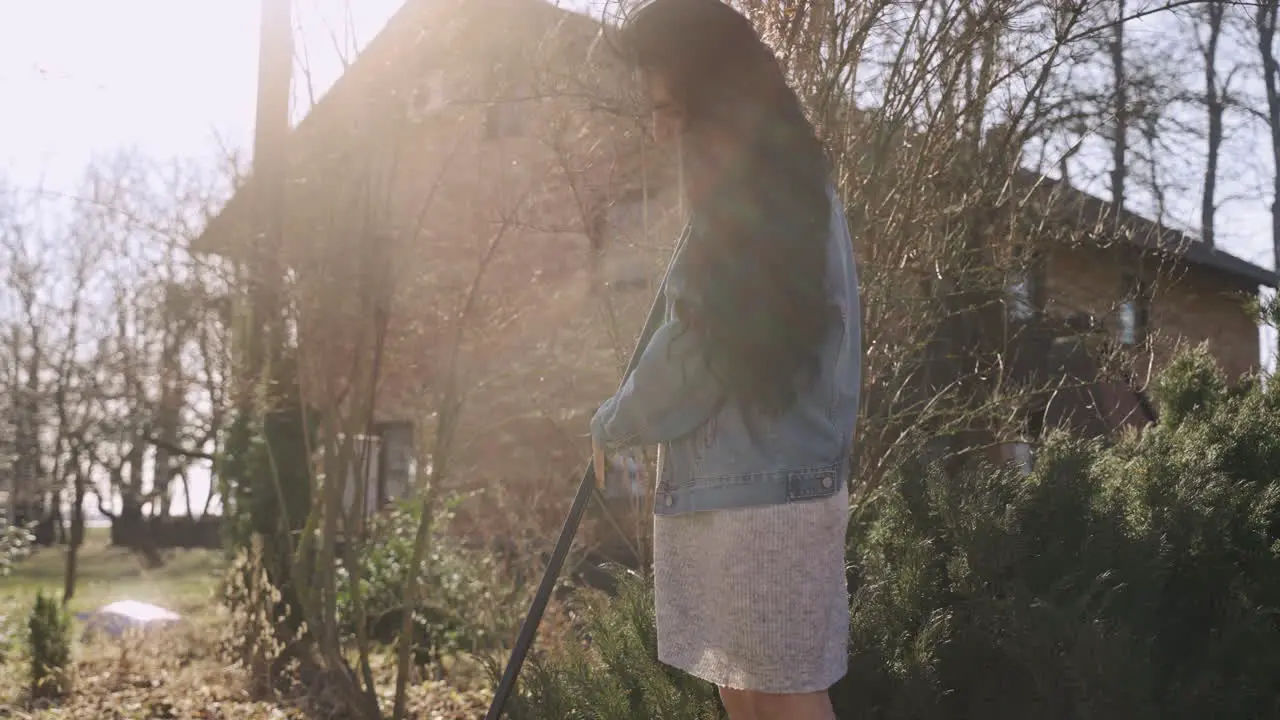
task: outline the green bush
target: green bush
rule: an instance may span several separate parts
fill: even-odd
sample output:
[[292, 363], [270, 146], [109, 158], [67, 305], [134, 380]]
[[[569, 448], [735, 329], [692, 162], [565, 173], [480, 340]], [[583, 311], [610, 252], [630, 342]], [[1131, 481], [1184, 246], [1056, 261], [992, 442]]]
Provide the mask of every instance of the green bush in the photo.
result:
[[282, 552], [286, 546], [285, 533], [296, 533], [304, 527], [310, 509], [312, 481], [309, 449], [315, 445], [314, 429], [318, 426], [318, 415], [302, 403], [297, 377], [297, 350], [285, 347], [273, 367], [270, 410], [266, 413], [235, 411], [226, 427], [217, 460], [219, 489], [226, 505], [224, 513], [228, 520], [224, 525], [226, 544], [231, 555], [250, 544], [255, 534], [270, 539], [268, 550], [273, 550], [264, 560], [274, 580], [282, 585], [282, 594], [296, 615], [301, 616], [301, 607], [287, 581], [287, 559]]
[[34, 541], [34, 534], [25, 527], [17, 525], [6, 525], [0, 531], [0, 577], [8, 576], [12, 571], [14, 565], [29, 555]]
[[[831, 690], [838, 717], [895, 720], [1053, 718], [1215, 720], [1280, 718], [1280, 491], [1280, 385], [1248, 381], [1230, 390], [1203, 349], [1180, 356], [1161, 377], [1156, 393], [1162, 424], [1107, 446], [1055, 434], [1046, 440], [1030, 478], [997, 469], [948, 478], [931, 466], [902, 467], [879, 500], [852, 520], [848, 534], [852, 598], [849, 675]], [[583, 607], [591, 648], [533, 661], [520, 691], [521, 717], [698, 718], [709, 716], [709, 689], [659, 667], [648, 634], [652, 625], [649, 598], [633, 586], [618, 600]]]
[[1144, 582], [1131, 583], [1143, 570], [1141, 553], [1134, 553], [1119, 517], [1099, 499], [1098, 479], [1092, 470], [1098, 446], [1057, 438], [1043, 450], [1037, 471], [1029, 480], [1008, 472], [993, 471], [949, 479], [926, 467], [905, 472], [871, 517], [853, 524], [849, 555], [855, 569], [849, 674], [832, 692], [840, 716], [890, 718], [1149, 717], [1147, 652], [1118, 610]]
[[[460, 497], [451, 497], [440, 506], [431, 520], [426, 556], [419, 570], [419, 602], [414, 609], [413, 623], [419, 661], [460, 652], [475, 653], [496, 647], [516, 634], [524, 607], [524, 591], [509, 578], [509, 573], [493, 552], [465, 547], [460, 540], [446, 532]], [[338, 569], [339, 612], [345, 631], [352, 634], [362, 620], [376, 640], [391, 643], [401, 627], [405, 582], [422, 513], [420, 500], [406, 500], [377, 515], [370, 527], [367, 541], [357, 550], [363, 618], [357, 613], [350, 571]]]
[[[553, 658], [535, 654], [528, 661], [522, 673], [521, 690], [510, 700], [507, 717], [513, 720], [540, 720], [544, 718], [563, 718], [567, 720], [638, 720], [713, 719], [725, 717], [714, 686], [658, 663], [652, 587], [636, 576], [618, 573], [618, 593], [613, 599], [583, 592], [578, 597], [577, 614], [584, 618], [582, 644], [568, 647], [562, 656]], [[489, 670], [496, 679], [502, 667], [494, 663]]]
[[30, 691], [32, 699], [62, 698], [69, 690], [71, 651], [71, 633], [69, 616], [59, 601], [39, 591], [28, 619], [28, 652], [30, 660]]

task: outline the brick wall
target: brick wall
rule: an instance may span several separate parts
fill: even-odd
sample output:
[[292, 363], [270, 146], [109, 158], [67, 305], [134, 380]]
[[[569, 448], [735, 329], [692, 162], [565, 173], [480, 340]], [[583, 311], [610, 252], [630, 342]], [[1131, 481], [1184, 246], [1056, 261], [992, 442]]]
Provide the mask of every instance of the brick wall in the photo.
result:
[[1161, 333], [1195, 344], [1206, 341], [1229, 378], [1236, 378], [1243, 374], [1258, 369], [1260, 354], [1260, 342], [1257, 324], [1246, 308], [1246, 301], [1256, 290], [1217, 270], [1199, 268], [1183, 272], [1172, 278], [1169, 290], [1156, 298], [1153, 304], [1152, 323]]
[[[461, 490], [484, 489], [483, 495], [465, 504], [462, 520], [474, 529], [510, 534], [522, 525], [537, 525], [540, 534], [559, 523], [589, 449], [586, 433], [591, 412], [614, 390], [656, 285], [607, 290], [600, 281], [621, 268], [644, 268], [657, 277], [676, 237], [669, 157], [642, 151], [642, 125], [594, 106], [625, 101], [606, 94], [627, 85], [605, 75], [613, 69], [582, 67], [583, 45], [592, 38], [545, 3], [488, 0], [453, 4], [453, 19], [393, 23], [350, 73], [356, 80], [339, 84], [292, 138], [284, 259], [295, 272], [312, 324], [304, 330], [312, 351], [323, 340], [327, 362], [304, 358], [304, 377], [314, 396], [336, 387], [319, 380], [342, 372], [353, 357], [373, 355], [372, 308], [382, 302], [390, 311], [377, 396], [377, 420], [413, 420], [421, 447], [429, 453], [446, 381], [454, 376], [465, 395], [465, 407], [450, 454], [449, 484]], [[604, 227], [605, 247], [592, 241], [607, 207], [649, 185], [666, 189], [650, 202], [652, 229], [645, 237]], [[207, 246], [231, 253], [252, 234], [252, 203], [243, 190], [210, 228]], [[415, 88], [443, 68], [444, 103], [429, 112], [407, 113]], [[456, 343], [456, 320], [480, 265], [497, 235], [502, 236], [482, 277], [461, 344]], [[519, 121], [517, 131], [493, 137], [484, 128], [493, 101], [510, 103]], [[543, 14], [540, 19], [488, 12], [499, 4]], [[536, 44], [541, 62], [521, 62], [518, 49]], [[543, 42], [548, 32], [562, 32], [563, 46]], [[496, 63], [508, 71], [496, 79], [487, 76]]]
[[[1156, 366], [1163, 364], [1179, 344], [1208, 342], [1210, 350], [1229, 377], [1234, 378], [1258, 367], [1260, 350], [1258, 328], [1245, 309], [1245, 298], [1257, 289], [1217, 269], [1171, 261], [1156, 264], [1149, 259], [1144, 263], [1143, 274], [1151, 286], [1149, 325]], [[1125, 275], [1137, 266], [1138, 258], [1129, 248], [1080, 245], [1051, 251], [1045, 269], [1047, 311], [1061, 316], [1088, 311], [1111, 334], [1118, 332], [1117, 309], [1123, 297]]]

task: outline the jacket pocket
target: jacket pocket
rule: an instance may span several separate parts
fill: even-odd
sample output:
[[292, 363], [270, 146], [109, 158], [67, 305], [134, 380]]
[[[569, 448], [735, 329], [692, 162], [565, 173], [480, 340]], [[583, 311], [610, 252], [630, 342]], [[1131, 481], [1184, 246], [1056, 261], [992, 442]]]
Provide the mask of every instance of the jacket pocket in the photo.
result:
[[836, 468], [819, 470], [801, 471], [790, 473], [787, 478], [787, 501], [792, 502], [819, 499], [834, 496], [840, 487], [840, 477]]

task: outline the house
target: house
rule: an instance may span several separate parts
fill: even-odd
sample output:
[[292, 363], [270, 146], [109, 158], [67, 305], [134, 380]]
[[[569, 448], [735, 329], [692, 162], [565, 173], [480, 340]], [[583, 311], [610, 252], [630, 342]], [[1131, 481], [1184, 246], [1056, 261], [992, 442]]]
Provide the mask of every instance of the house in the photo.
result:
[[[344, 76], [295, 129], [291, 138], [284, 259], [315, 302], [328, 308], [318, 331], [338, 348], [366, 341], [363, 293], [386, 293], [390, 308], [376, 412], [383, 443], [379, 503], [412, 486], [411, 467], [448, 462], [447, 485], [485, 491], [466, 516], [474, 530], [498, 523], [509, 537], [513, 521], [542, 534], [561, 521], [572, 483], [583, 465], [588, 414], [613, 390], [682, 219], [675, 163], [645, 143], [642, 118], [634, 99], [616, 93], [629, 86], [610, 62], [596, 61], [609, 37], [594, 21], [536, 0], [423, 0], [407, 3]], [[1018, 323], [1036, 318], [1039, 370], [1093, 374], [1067, 341], [1084, 325], [1138, 349], [1148, 337], [1205, 341], [1233, 376], [1258, 365], [1258, 331], [1240, 299], [1274, 283], [1272, 273], [1199, 243], [1182, 241], [1141, 218], [1121, 212], [1119, 225], [1104, 202], [1035, 177], [1072, 224], [1106, 226], [1102, 234], [1124, 240], [1056, 246], [1009, 283], [1008, 314]], [[1144, 399], [1126, 387], [1100, 381], [1082, 389], [1072, 408], [1052, 410], [1068, 420], [1079, 408], [1101, 412], [1105, 422], [1072, 421], [1103, 433], [1132, 420]], [[207, 227], [199, 248], [233, 257], [242, 252], [252, 235], [252, 178]], [[440, 423], [455, 390], [465, 396], [465, 409], [456, 427]], [[447, 438], [447, 458], [417, 452]], [[1011, 460], [1027, 455], [1027, 447], [1014, 446]]]
[[1257, 298], [1260, 287], [1275, 288], [1275, 273], [1124, 209], [1117, 212], [1105, 201], [1052, 180], [1040, 179], [1048, 191], [1063, 198], [1061, 213], [1070, 212], [1082, 226], [1118, 226], [1124, 242], [1091, 243], [1053, 249], [1042, 269], [1046, 310], [1061, 317], [1086, 312], [1122, 345], [1135, 346], [1154, 337], [1157, 366], [1167, 357], [1172, 338], [1195, 344], [1206, 342], [1229, 378], [1234, 379], [1259, 367], [1261, 349], [1257, 321], [1247, 310], [1246, 301]]
[[[1049, 375], [1082, 381], [1054, 392], [1029, 413], [1026, 437], [1037, 438], [1043, 427], [1068, 425], [1086, 436], [1110, 436], [1127, 427], [1141, 428], [1159, 419], [1145, 388], [1153, 373], [1165, 365], [1178, 346], [1206, 344], [1228, 378], [1234, 381], [1259, 368], [1261, 348], [1257, 320], [1249, 308], [1262, 287], [1276, 288], [1276, 274], [1182, 233], [1055, 180], [1025, 172], [1020, 181], [1048, 200], [1056, 220], [1084, 230], [1073, 241], [1049, 246], [1009, 282], [1007, 306], [1011, 321], [1029, 324], [1024, 340], [1035, 349], [1029, 353], [1036, 370]], [[1029, 467], [1035, 452], [1031, 442], [1013, 442], [1000, 447], [1001, 458]], [[1096, 364], [1098, 340], [1109, 346], [1123, 363], [1119, 372], [1104, 373]]]
[[[341, 352], [368, 322], [362, 291], [387, 292], [391, 308], [376, 409], [380, 451], [379, 503], [411, 486], [412, 467], [439, 466], [441, 457], [420, 457], [416, 449], [436, 446], [440, 405], [452, 387], [466, 396], [463, 420], [450, 434], [449, 475], [458, 490], [485, 488], [485, 496], [467, 506], [520, 507], [545, 525], [562, 521], [566, 488], [585, 460], [582, 432], [596, 403], [613, 391], [679, 222], [672, 163], [644, 146], [644, 126], [624, 106], [635, 98], [610, 95], [627, 86], [622, 77], [599, 77], [610, 69], [583, 68], [582, 57], [609, 51], [595, 21], [536, 0], [423, 0], [405, 4], [356, 62], [291, 133], [283, 260], [301, 289], [293, 303], [326, 306], [320, 334]], [[236, 258], [247, 253], [254, 234], [252, 176], [207, 227], [195, 249]], [[601, 277], [611, 288], [601, 303]]]

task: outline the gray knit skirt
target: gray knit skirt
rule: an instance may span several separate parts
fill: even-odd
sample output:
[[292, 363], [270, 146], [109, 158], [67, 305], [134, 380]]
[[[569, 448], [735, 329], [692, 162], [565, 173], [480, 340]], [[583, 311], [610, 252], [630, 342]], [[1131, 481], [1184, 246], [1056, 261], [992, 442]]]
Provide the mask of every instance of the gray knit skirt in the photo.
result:
[[722, 687], [778, 694], [825, 691], [846, 673], [849, 629], [849, 600], [845, 570], [845, 546], [849, 499], [847, 489], [827, 499], [778, 505], [655, 517], [654, 566], [659, 660]]

